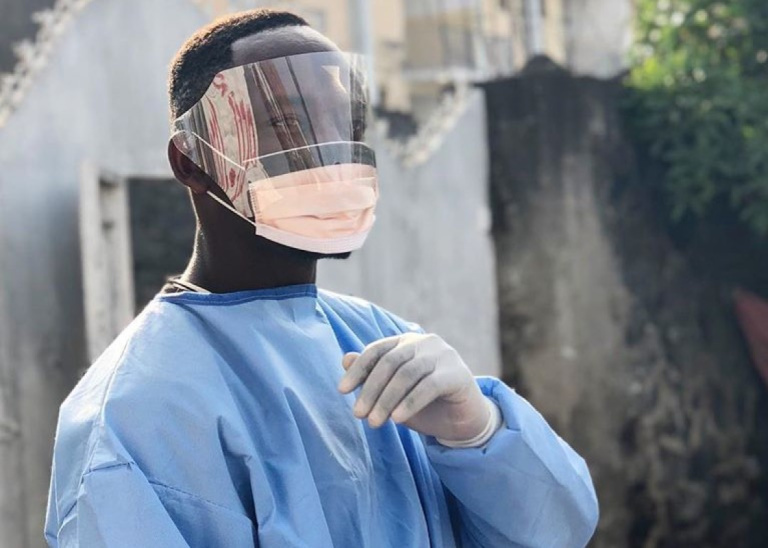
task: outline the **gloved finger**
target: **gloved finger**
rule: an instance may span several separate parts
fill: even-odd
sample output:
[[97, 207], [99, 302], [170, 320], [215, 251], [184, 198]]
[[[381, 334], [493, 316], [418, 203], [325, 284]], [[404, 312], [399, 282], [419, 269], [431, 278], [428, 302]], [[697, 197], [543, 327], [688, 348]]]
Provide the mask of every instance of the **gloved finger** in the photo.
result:
[[379, 340], [367, 346], [363, 351], [351, 365], [339, 383], [338, 388], [340, 392], [345, 394], [350, 392], [359, 386], [367, 377], [375, 365], [382, 356], [398, 344], [400, 336], [396, 336]]
[[367, 416], [383, 391], [400, 367], [415, 356], [416, 346], [412, 344], [399, 344], [382, 356], [375, 365], [368, 376], [364, 381], [362, 388], [354, 408], [354, 413], [359, 419]]
[[342, 365], [345, 370], [348, 370], [350, 366], [354, 363], [355, 359], [361, 355], [357, 352], [349, 352], [344, 355], [342, 361]]
[[433, 373], [421, 379], [416, 385], [402, 400], [395, 408], [391, 414], [392, 420], [398, 423], [402, 423], [406, 422], [434, 401], [441, 396], [440, 383], [437, 374]]
[[430, 360], [410, 360], [398, 369], [381, 393], [368, 417], [370, 426], [375, 428], [380, 426], [386, 422], [395, 408], [410, 394], [421, 381], [433, 373], [436, 365]]

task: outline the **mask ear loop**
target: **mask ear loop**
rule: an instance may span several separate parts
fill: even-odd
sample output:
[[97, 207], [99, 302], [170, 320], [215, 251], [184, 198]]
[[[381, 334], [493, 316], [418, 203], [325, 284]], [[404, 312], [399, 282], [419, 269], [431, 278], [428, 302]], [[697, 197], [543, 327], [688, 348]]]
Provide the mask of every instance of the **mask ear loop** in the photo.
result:
[[233, 213], [240, 218], [258, 229], [258, 225], [253, 221], [244, 215], [232, 206], [211, 191], [207, 189], [206, 194], [215, 201]]
[[[204, 191], [209, 197], [251, 225], [257, 227], [256, 223], [225, 201], [212, 192], [209, 188]], [[172, 138], [177, 145], [183, 147], [179, 150], [188, 157], [192, 148], [186, 138], [189, 136], [189, 132], [182, 130], [173, 135]], [[211, 152], [213, 156], [219, 155], [222, 160], [239, 168], [240, 167], [218, 151], [203, 139], [196, 135], [192, 134], [199, 142], [202, 146], [207, 148]], [[180, 141], [175, 140], [178, 136], [182, 136]], [[198, 165], [202, 170], [202, 167]]]

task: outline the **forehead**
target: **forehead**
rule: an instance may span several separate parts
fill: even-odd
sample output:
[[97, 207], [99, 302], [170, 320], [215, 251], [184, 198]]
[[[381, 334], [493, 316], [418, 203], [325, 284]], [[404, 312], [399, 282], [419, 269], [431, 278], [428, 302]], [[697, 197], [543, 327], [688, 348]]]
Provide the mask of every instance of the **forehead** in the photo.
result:
[[241, 38], [233, 42], [231, 47], [232, 63], [236, 66], [283, 57], [308, 53], [334, 51], [339, 51], [338, 47], [328, 38], [311, 28], [304, 26], [290, 26], [263, 31], [253, 35]]

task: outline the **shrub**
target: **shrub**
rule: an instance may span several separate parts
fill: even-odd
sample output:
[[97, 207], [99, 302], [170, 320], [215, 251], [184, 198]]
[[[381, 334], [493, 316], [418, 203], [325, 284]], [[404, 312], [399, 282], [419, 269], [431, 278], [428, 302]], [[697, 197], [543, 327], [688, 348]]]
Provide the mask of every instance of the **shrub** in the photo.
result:
[[706, 215], [716, 202], [724, 202], [759, 235], [768, 236], [768, 0], [637, 0], [637, 37], [633, 52], [633, 67], [627, 79], [628, 95], [625, 112], [630, 130], [648, 156], [663, 166], [665, 175], [659, 184], [669, 204], [671, 217], [675, 220], [691, 215], [700, 218]]

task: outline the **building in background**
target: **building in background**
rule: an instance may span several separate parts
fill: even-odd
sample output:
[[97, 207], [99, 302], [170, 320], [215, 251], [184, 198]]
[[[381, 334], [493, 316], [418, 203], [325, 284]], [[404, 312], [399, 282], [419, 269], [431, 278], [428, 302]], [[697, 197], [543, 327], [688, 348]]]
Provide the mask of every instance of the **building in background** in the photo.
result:
[[[510, 75], [520, 69], [530, 57], [536, 54], [545, 54], [562, 63], [566, 61], [565, 50], [566, 36], [563, 0], [378, 0], [280, 0], [261, 4], [293, 11], [305, 17], [311, 25], [334, 40], [341, 49], [362, 51], [373, 55], [379, 109], [386, 112], [408, 114], [420, 121], [425, 121], [445, 92], [459, 86]], [[371, 52], [356, 37], [356, 30], [362, 27], [371, 31]], [[253, 2], [240, 2], [245, 7]], [[367, 4], [364, 10], [356, 6]], [[369, 22], [360, 18], [370, 17]]]
[[403, 68], [403, 76], [407, 82], [416, 117], [420, 118], [446, 89], [486, 79], [493, 74], [513, 73], [513, 31], [511, 14], [497, 2], [487, 2], [483, 0], [434, 0], [409, 2], [406, 10], [405, 29], [407, 63]]
[[[236, 10], [265, 6], [294, 11], [305, 17], [313, 27], [332, 38], [344, 50], [361, 51], [373, 57], [374, 93], [380, 112], [404, 114], [423, 124], [445, 92], [460, 86], [511, 75], [522, 68], [532, 56], [545, 55], [578, 73], [610, 78], [625, 68], [626, 52], [630, 42], [633, 0], [249, 0], [191, 0], [215, 16]], [[11, 44], [21, 40], [32, 31], [32, 12], [52, 5], [54, 0], [5, 0], [0, 21], [0, 73], [12, 69]]]

